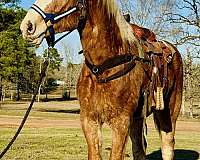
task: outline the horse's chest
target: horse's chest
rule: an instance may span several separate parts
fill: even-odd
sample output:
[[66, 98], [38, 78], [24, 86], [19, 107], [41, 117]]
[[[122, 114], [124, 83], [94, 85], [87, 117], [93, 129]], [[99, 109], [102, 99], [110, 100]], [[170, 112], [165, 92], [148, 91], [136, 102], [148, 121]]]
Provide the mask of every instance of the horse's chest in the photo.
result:
[[79, 88], [79, 98], [81, 106], [81, 111], [88, 115], [92, 115], [93, 117], [97, 117], [104, 121], [109, 121], [113, 118], [119, 116], [123, 114], [130, 114], [130, 113], [133, 109], [133, 103], [132, 99], [134, 95], [131, 91], [130, 87], [126, 87], [118, 85], [120, 84], [116, 85], [117, 84], [111, 86], [107, 85], [95, 85], [92, 83], [84, 83], [82, 87], [80, 85]]

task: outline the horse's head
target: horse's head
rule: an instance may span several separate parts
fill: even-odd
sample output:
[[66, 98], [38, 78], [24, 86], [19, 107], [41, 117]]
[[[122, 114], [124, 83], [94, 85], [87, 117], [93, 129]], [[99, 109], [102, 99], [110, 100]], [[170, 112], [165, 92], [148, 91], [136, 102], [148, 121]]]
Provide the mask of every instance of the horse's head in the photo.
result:
[[54, 34], [57, 33], [66, 31], [70, 31], [77, 28], [79, 23], [81, 14], [84, 7], [84, 0], [36, 0], [36, 1], [27, 13], [27, 14], [21, 24], [21, 30], [24, 38], [28, 40], [32, 43], [38, 45], [40, 44], [45, 37], [50, 37], [50, 39], [54, 39]]

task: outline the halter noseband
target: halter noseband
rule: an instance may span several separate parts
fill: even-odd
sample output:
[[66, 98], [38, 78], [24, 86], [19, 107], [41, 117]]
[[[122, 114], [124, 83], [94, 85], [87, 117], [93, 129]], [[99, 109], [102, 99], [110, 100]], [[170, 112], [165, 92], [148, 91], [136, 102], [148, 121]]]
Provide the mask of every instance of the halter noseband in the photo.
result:
[[[59, 38], [60, 39], [55, 40], [55, 31], [53, 25], [58, 22], [63, 18], [68, 16], [74, 13], [75, 12], [80, 11], [84, 8], [85, 4], [84, 0], [77, 0], [77, 4], [73, 7], [72, 7], [66, 11], [60, 14], [46, 13], [38, 6], [34, 4], [31, 7], [31, 9], [35, 10], [43, 19], [45, 22], [47, 26], [47, 30], [45, 31], [48, 31], [50, 35], [47, 37], [46, 38], [47, 43], [49, 47], [54, 47], [55, 44], [63, 38], [72, 32], [75, 29], [73, 29], [64, 35]], [[80, 18], [82, 19], [82, 15]], [[80, 22], [80, 19], [79, 20]]]

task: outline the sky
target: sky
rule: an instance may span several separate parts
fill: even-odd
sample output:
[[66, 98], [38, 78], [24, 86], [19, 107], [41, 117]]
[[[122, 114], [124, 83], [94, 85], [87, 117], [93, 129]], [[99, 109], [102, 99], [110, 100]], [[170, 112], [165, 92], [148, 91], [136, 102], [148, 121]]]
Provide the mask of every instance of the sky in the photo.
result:
[[[78, 33], [76, 30], [74, 31], [66, 37], [60, 41], [56, 44], [55, 48], [57, 48], [61, 56], [64, 60], [64, 64], [68, 61], [72, 62], [73, 63], [77, 64], [81, 63], [83, 59], [82, 55], [79, 55], [78, 53], [81, 49], [81, 45]], [[27, 10], [30, 8], [35, 1], [36, 0], [21, 0], [20, 6]], [[36, 52], [38, 55], [42, 55], [45, 48], [46, 50], [47, 46], [45, 39], [40, 46], [36, 51]], [[69, 48], [71, 52], [71, 56], [70, 60], [66, 58], [65, 48], [67, 47]], [[56, 36], [57, 38], [61, 36], [63, 34], [57, 34]]]
[[21, 4], [20, 4], [23, 8], [27, 9], [31, 7], [31, 6], [34, 2], [36, 0], [21, 0]]

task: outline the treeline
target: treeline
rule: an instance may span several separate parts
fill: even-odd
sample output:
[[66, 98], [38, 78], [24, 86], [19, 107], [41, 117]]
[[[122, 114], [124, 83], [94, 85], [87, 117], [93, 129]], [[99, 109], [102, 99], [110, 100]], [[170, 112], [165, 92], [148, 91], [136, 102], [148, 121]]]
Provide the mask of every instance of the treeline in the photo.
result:
[[[44, 57], [37, 56], [35, 52], [35, 47], [30, 47], [28, 43], [23, 39], [20, 29], [20, 24], [26, 13], [26, 11], [19, 7], [16, 0], [4, 0], [0, 2], [0, 100], [4, 99], [6, 95], [11, 97], [11, 99], [20, 100], [21, 93], [32, 94], [37, 84], [38, 77], [41, 69], [41, 66], [44, 60], [46, 53], [44, 53]], [[49, 72], [53, 72], [54, 70], [59, 68], [62, 60], [59, 55], [55, 48], [51, 53], [51, 64], [49, 68]], [[42, 89], [42, 91], [47, 92], [54, 88], [51, 84], [55, 78], [50, 74], [46, 79]]]
[[184, 64], [184, 80], [183, 97], [182, 114], [186, 114], [188, 112], [190, 117], [192, 118], [196, 117], [198, 118], [200, 114], [200, 75], [200, 63], [193, 61], [195, 60], [189, 50], [188, 48], [186, 55], [185, 55], [183, 60]]

